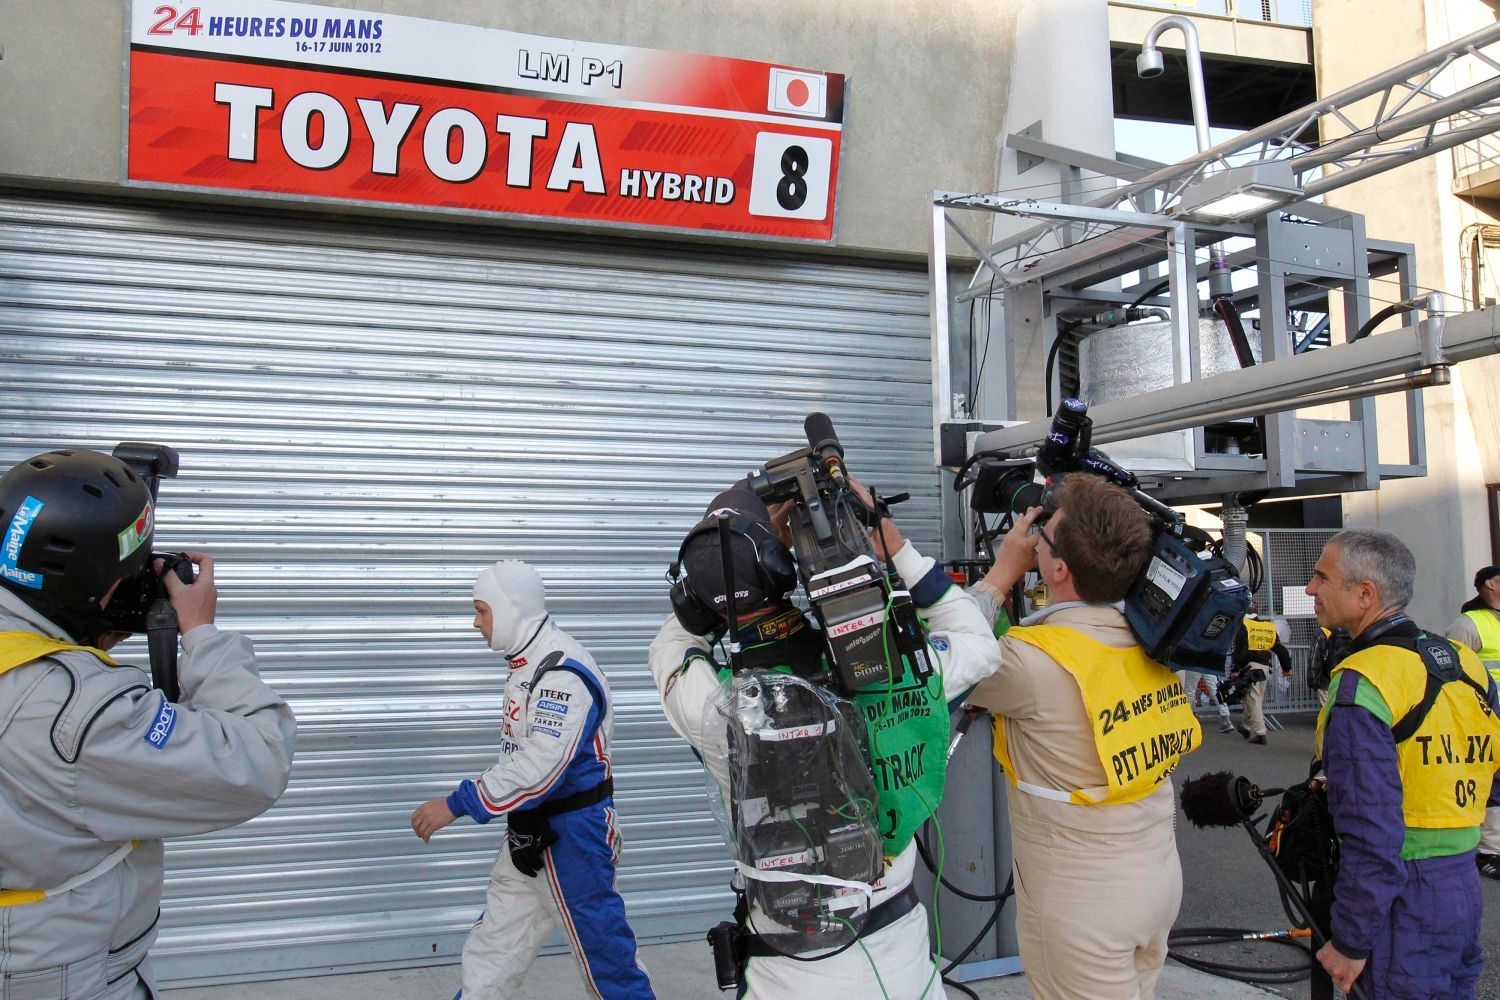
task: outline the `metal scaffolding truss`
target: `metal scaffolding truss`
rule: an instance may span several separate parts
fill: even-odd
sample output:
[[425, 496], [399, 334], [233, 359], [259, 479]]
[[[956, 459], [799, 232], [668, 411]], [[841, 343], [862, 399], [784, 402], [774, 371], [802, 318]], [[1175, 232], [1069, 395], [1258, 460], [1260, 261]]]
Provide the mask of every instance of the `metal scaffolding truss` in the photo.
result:
[[[1047, 142], [1042, 121], [1006, 136], [1021, 177], [1041, 163], [1059, 168], [1051, 183], [987, 194], [933, 193], [929, 235], [935, 436], [938, 464], [951, 470], [978, 453], [1018, 457], [1032, 453], [1049, 428], [1044, 395], [1063, 388], [1061, 370], [1084, 371], [1086, 338], [1103, 329], [1155, 321], [1166, 344], [1143, 366], [1170, 378], [1165, 389], [1091, 397], [1095, 443], [1116, 443], [1159, 500], [1204, 504], [1239, 494], [1280, 497], [1374, 489], [1385, 479], [1426, 475], [1423, 387], [1446, 384], [1449, 364], [1500, 351], [1495, 311], [1448, 318], [1449, 334], [1442, 335], [1444, 305], [1417, 285], [1414, 247], [1366, 236], [1363, 217], [1307, 199], [1500, 129], [1500, 21], [1175, 164], [1094, 155]], [[1231, 372], [1205, 365], [1200, 322], [1225, 306], [1259, 323], [1260, 359]], [[999, 315], [969, 307], [967, 325], [982, 317], [987, 356], [964, 351], [954, 322], [960, 302], [1003, 301]], [[1374, 396], [1400, 392], [1404, 403], [1404, 440], [1380, 440]], [[959, 223], [976, 213], [986, 220], [1002, 213], [1036, 223], [1001, 240]], [[949, 283], [948, 248], [955, 233], [979, 262], [966, 282]], [[1331, 346], [1305, 350], [1329, 321], [1307, 331], [1293, 328], [1292, 312], [1329, 314]], [[1243, 447], [1227, 423], [1255, 416], [1254, 446]], [[1346, 402], [1348, 418], [1303, 416], [1299, 409]], [[1369, 335], [1392, 312], [1405, 329]], [[956, 392], [955, 361], [970, 368], [971, 378]], [[1390, 352], [1389, 364], [1367, 365], [1374, 352]], [[984, 388], [983, 415], [968, 397]], [[1017, 197], [1048, 189], [1054, 201]], [[1256, 276], [1253, 284], [1229, 279], [1234, 271]], [[1373, 281], [1388, 282], [1383, 295], [1371, 293]]]
[[[1361, 179], [1500, 130], [1500, 51], [1483, 51], [1500, 44], [1499, 21], [1337, 93], [1174, 164], [1162, 165], [1135, 158], [1111, 159], [1051, 145], [1028, 129], [1006, 137], [1008, 146], [1033, 162], [1052, 159], [1072, 169], [1072, 179], [1063, 182], [1061, 198], [1074, 203], [1066, 213], [1047, 203], [995, 194], [937, 194], [934, 206], [1041, 217], [1039, 225], [993, 244], [968, 233], [951, 214], [946, 222], [983, 261], [970, 284], [971, 294], [993, 279], [1002, 286], [1035, 278], [1040, 257], [1089, 243], [1091, 257], [1124, 246], [1145, 233], [1159, 238], [1173, 216], [1182, 213], [1184, 192], [1209, 174], [1273, 164], [1292, 178], [1303, 199], [1312, 198]], [[1071, 198], [1068, 191], [1103, 184], [1110, 188], [1089, 200]], [[1305, 142], [1301, 137], [1315, 131], [1345, 133], [1319, 142]], [[1233, 235], [1239, 227], [1225, 226], [1224, 235]], [[1091, 215], [1081, 209], [1102, 210]]]

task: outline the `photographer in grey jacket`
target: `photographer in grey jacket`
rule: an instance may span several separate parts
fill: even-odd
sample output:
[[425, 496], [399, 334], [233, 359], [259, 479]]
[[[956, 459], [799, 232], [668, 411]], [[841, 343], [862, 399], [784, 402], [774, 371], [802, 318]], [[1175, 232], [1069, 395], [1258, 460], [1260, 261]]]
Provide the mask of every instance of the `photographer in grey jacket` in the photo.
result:
[[0, 476], [0, 995], [9, 1000], [147, 1000], [156, 996], [147, 954], [155, 940], [163, 878], [163, 838], [201, 833], [242, 823], [273, 805], [286, 786], [294, 747], [295, 719], [285, 702], [259, 680], [250, 640], [215, 628], [214, 560], [202, 553], [187, 553], [197, 572], [191, 584], [168, 572], [161, 578], [183, 633], [179, 700], [172, 703], [144, 670], [115, 662], [107, 651], [127, 636], [111, 629], [106, 612], [122, 583], [139, 577], [152, 559], [153, 500], [143, 479], [115, 457], [76, 449], [36, 456]]

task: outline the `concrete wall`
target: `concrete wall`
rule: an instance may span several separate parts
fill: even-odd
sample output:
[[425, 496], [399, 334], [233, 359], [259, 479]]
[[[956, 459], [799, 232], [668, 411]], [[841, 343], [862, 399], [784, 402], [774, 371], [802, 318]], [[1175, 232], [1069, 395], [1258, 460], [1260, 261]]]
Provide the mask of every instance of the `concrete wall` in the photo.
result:
[[[1387, 483], [1379, 490], [1345, 497], [1345, 526], [1377, 526], [1401, 536], [1417, 555], [1419, 577], [1412, 612], [1428, 628], [1444, 628], [1471, 594], [1473, 569], [1491, 562], [1485, 481], [1500, 482], [1500, 469], [1484, 470], [1470, 411], [1478, 393], [1480, 410], [1494, 416], [1493, 404], [1487, 404], [1492, 362], [1478, 362], [1455, 368], [1451, 387], [1425, 391], [1429, 475], [1423, 479]], [[1319, 93], [1330, 94], [1494, 20], [1493, 10], [1476, 0], [1315, 0], [1313, 33]], [[1329, 203], [1365, 214], [1369, 236], [1414, 243], [1418, 256], [1418, 284], [1457, 294], [1465, 285], [1457, 263], [1461, 228], [1484, 217], [1451, 193], [1452, 160], [1446, 151], [1330, 193]], [[1379, 406], [1382, 455], [1388, 461], [1402, 461], [1406, 430], [1399, 397], [1386, 397]], [[1371, 312], [1400, 297], [1394, 283], [1373, 282]], [[1454, 297], [1448, 307], [1463, 308], [1462, 299]]]
[[[1003, 119], [1014, 29], [1023, 0], [749, 0], [730, 5], [704, 0], [504, 0], [322, 0], [325, 4], [570, 38], [746, 58], [844, 73], [851, 83], [839, 211], [840, 247], [852, 250], [925, 256], [927, 207], [932, 189], [989, 190], [994, 184], [995, 141]], [[7, 114], [0, 116], [0, 181], [113, 189], [120, 180], [126, 5], [102, 0], [0, 0], [0, 42], [5, 48], [0, 79]]]
[[[1198, 29], [1201, 51], [1206, 59], [1225, 58], [1246, 61], [1304, 64], [1309, 61], [1306, 31], [1284, 25], [1226, 16], [1202, 14], [1190, 9], [1176, 10], [1159, 6], [1143, 6], [1112, 2], [1109, 11], [1109, 39], [1112, 44], [1138, 48], [1148, 29], [1161, 18], [1176, 13], [1190, 15]], [[1182, 51], [1181, 34], [1170, 33], [1162, 39], [1162, 50], [1178, 52]]]

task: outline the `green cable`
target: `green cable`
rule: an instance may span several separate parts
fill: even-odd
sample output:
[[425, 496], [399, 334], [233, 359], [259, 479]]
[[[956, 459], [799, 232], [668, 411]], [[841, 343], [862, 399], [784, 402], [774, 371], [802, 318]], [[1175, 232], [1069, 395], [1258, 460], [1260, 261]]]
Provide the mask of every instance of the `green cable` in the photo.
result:
[[918, 788], [913, 784], [913, 789], [926, 807], [929, 818], [934, 825], [938, 844], [938, 853], [936, 879], [933, 895], [933, 916], [938, 958], [934, 959], [932, 971], [921, 995], [925, 997], [933, 982], [933, 978], [940, 975], [941, 942], [942, 938], [941, 917], [942, 880], [946, 861], [946, 849], [940, 821], [935, 811]]
[[[946, 850], [941, 825], [934, 808], [922, 792], [919, 786], [914, 783], [910, 787], [923, 804], [929, 819], [933, 822], [938, 840], [937, 889], [933, 897], [933, 909], [934, 927], [938, 948], [941, 949], [941, 882], [946, 860]], [[894, 708], [890, 704], [893, 699], [894, 685], [890, 637], [890, 611], [895, 599], [892, 594], [887, 601], [885, 618], [882, 624], [882, 637], [887, 669], [886, 695], [890, 714], [894, 716]], [[929, 978], [922, 989], [921, 997], [926, 996], [940, 970], [940, 961], [935, 958]], [[930, 685], [933, 678], [941, 685], [941, 671], [935, 671], [927, 686], [927, 695], [932, 696]], [[878, 732], [871, 731], [871, 745], [878, 755]]]
[[858, 932], [846, 918], [836, 916], [833, 918], [850, 930], [855, 936], [855, 941], [859, 946], [867, 959], [883, 996], [884, 1000], [890, 1000], [889, 994], [885, 987], [877, 965], [868, 950]]

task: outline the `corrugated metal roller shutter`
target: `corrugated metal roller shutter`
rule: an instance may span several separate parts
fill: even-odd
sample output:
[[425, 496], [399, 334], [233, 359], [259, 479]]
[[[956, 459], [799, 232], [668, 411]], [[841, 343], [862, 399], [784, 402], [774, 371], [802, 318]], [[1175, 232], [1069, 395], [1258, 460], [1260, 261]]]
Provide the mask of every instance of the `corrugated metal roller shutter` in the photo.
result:
[[662, 572], [710, 496], [753, 466], [800, 445], [800, 418], [818, 408], [834, 417], [855, 472], [885, 491], [912, 490], [900, 521], [930, 551], [938, 540], [938, 477], [932, 467], [925, 283], [921, 272], [860, 262], [450, 227], [310, 220], [285, 213], [230, 215], [192, 207], [44, 200], [15, 193], [0, 200], [0, 387], [8, 401], [0, 467], [52, 445], [107, 447], [122, 439], [168, 442], [182, 451], [182, 477], [163, 488], [158, 547], [202, 546], [220, 559], [221, 621], [254, 637], [265, 677], [295, 705], [301, 736], [291, 788], [275, 809], [241, 828], [173, 843], [158, 956], [168, 978], [184, 981], [426, 961], [455, 953], [478, 910], [501, 830], [460, 822], [424, 847], [408, 830], [409, 810], [493, 760], [503, 669], [469, 627], [469, 590], [477, 566], [500, 557], [529, 559], [542, 570], [556, 617], [598, 655], [615, 688], [617, 797], [626, 843], [620, 879], [636, 929], [646, 938], [700, 931], [726, 914], [726, 857], [707, 811], [697, 764], [665, 723], [644, 665], [645, 649], [668, 608]]

